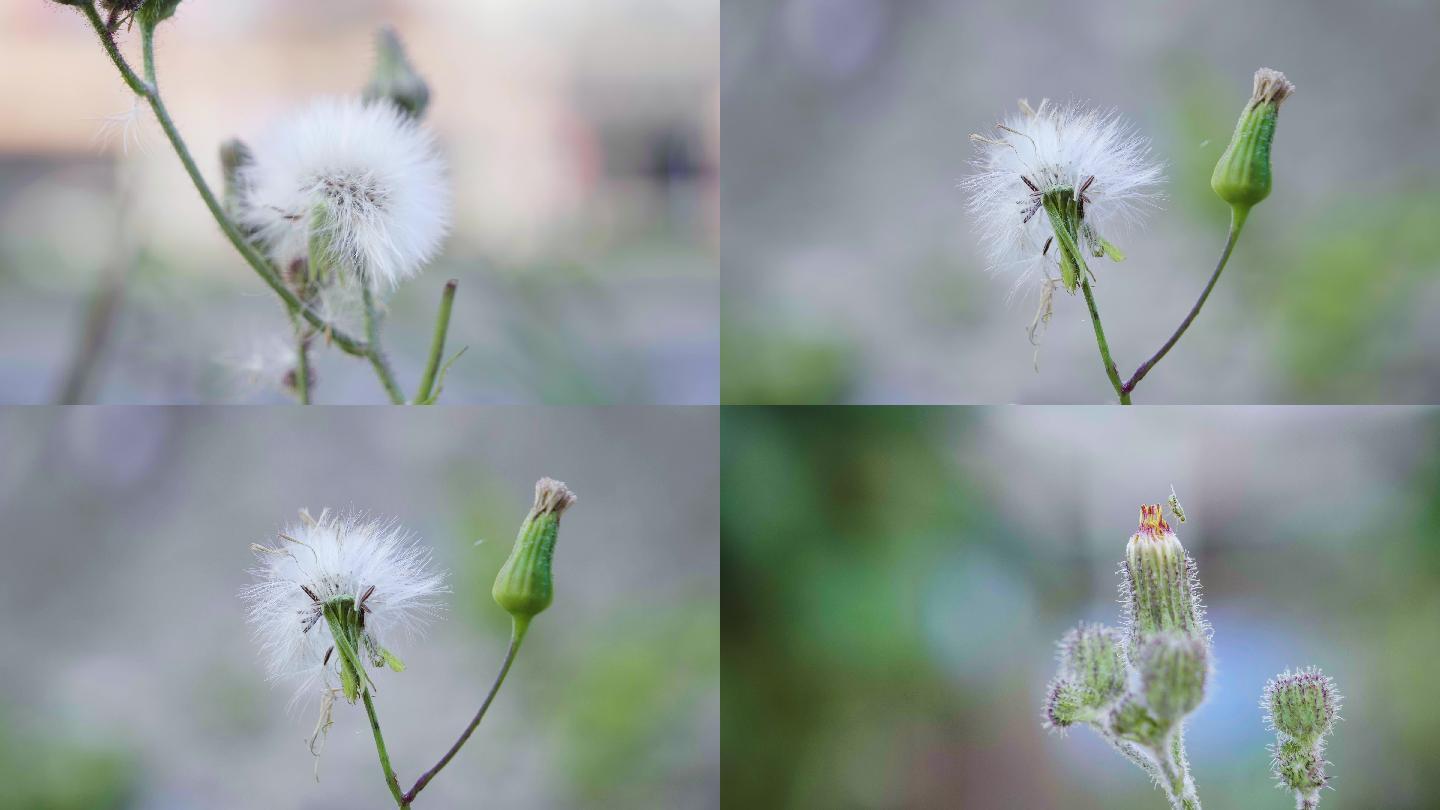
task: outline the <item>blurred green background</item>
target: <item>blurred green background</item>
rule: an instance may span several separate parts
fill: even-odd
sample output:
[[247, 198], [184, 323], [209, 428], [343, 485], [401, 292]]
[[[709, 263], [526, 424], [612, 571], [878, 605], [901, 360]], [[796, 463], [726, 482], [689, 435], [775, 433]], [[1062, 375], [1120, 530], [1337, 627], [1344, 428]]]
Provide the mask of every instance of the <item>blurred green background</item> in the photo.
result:
[[1422, 410], [1349, 408], [1137, 409], [1035, 407], [943, 409], [877, 408], [727, 409], [722, 419], [723, 793], [726, 808], [1096, 808], [1157, 810], [1167, 803], [1138, 770], [1085, 729], [1062, 737], [1042, 731], [1039, 715], [1059, 636], [1081, 620], [1118, 623], [1116, 570], [1143, 503], [1164, 502], [1173, 484], [1190, 519], [1177, 532], [1197, 562], [1214, 631], [1217, 671], [1210, 694], [1186, 731], [1192, 768], [1207, 808], [1289, 808], [1294, 800], [1272, 786], [1259, 698], [1266, 679], [1286, 668], [1315, 664], [1336, 678], [1347, 701], [1328, 753], [1335, 783], [1322, 808], [1434, 808], [1440, 780], [1433, 766], [1440, 714], [1434, 699], [1440, 614], [1440, 413]]
[[498, 700], [462, 753], [427, 789], [417, 807], [715, 808], [719, 800], [718, 424], [714, 409], [526, 409], [497, 407], [408, 414], [364, 408], [305, 413], [284, 408], [0, 409], [0, 793], [3, 810], [170, 810], [174, 808], [376, 808], [388, 801], [363, 709], [340, 704], [316, 776], [306, 744], [317, 718], [319, 700], [307, 695], [287, 714], [292, 684], [268, 684], [237, 593], [254, 561], [248, 544], [273, 538], [301, 507], [366, 509], [415, 531], [450, 575], [446, 610], [422, 638], [396, 644], [409, 668], [402, 674], [376, 672], [377, 704], [393, 763], [407, 784], [437, 759], [473, 715], [504, 654], [510, 623], [489, 592], [542, 475], [566, 480], [580, 500], [565, 516], [555, 562], [556, 600], [536, 621]]
[[[446, 380], [444, 403], [711, 404], [718, 399], [718, 5], [712, 0], [629, 0], [600, 4], [570, 0], [541, 4], [455, 0], [253, 0], [243, 3], [185, 1], [157, 35], [158, 75], [169, 109], [211, 187], [220, 187], [219, 144], [232, 136], [252, 141], [276, 119], [315, 97], [358, 92], [370, 76], [376, 29], [394, 25], [433, 92], [427, 119], [446, 158], [455, 198], [454, 226], [437, 261], [391, 296], [384, 343], [407, 392], [419, 381], [444, 281], [460, 280], [449, 345], [470, 347]], [[47, 0], [0, 0], [0, 94], [9, 104], [0, 122], [0, 403], [280, 403], [291, 328], [280, 304], [223, 238], [148, 110], [137, 108], [85, 21], [74, 9]], [[385, 395], [365, 362], [330, 350], [317, 356], [317, 403], [382, 404]], [[121, 47], [138, 61], [138, 32], [121, 31]]]
[[1096, 403], [1112, 400], [1081, 298], [1060, 296], [1037, 362], [1026, 335], [1039, 291], [1006, 304], [1013, 279], [989, 276], [958, 182], [971, 171], [969, 133], [985, 131], [1020, 98], [1084, 101], [1117, 109], [1153, 141], [1156, 157], [1167, 163], [1167, 200], [1143, 230], [1117, 238], [1128, 261], [1099, 268], [1096, 293], [1112, 349], [1125, 376], [1164, 342], [1198, 296], [1223, 245], [1228, 209], [1209, 189], [1209, 179], [1262, 65], [1283, 70], [1299, 87], [1281, 114], [1275, 141], [1273, 194], [1254, 211], [1224, 276], [1193, 329], [1137, 390], [1137, 403], [1432, 403], [1440, 400], [1440, 332], [1432, 315], [1440, 302], [1440, 173], [1433, 34], [1440, 26], [1440, 4], [1420, 0], [1151, 3], [1020, 0], [1002, 3], [960, 3], [943, 0], [726, 0], [721, 75], [725, 130], [722, 187], [723, 400], [732, 403]]

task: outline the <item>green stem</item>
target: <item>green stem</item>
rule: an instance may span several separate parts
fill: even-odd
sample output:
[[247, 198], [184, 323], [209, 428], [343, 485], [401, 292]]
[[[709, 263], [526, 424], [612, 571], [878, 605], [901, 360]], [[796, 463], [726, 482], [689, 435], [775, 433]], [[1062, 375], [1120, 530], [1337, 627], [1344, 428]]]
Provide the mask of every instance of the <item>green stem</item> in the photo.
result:
[[191, 180], [222, 231], [242, 257], [282, 300], [290, 311], [298, 313], [320, 331], [328, 335], [331, 341], [345, 352], [358, 356], [367, 356], [367, 346], [328, 323], [302, 303], [282, 282], [269, 263], [226, 216], [220, 203], [206, 183], [168, 112], [153, 78], [155, 74], [153, 51], [154, 27], [142, 25], [141, 30], [146, 75], [152, 78], [150, 82], [140, 79], [124, 58], [92, 3], [80, 7], [99, 37], [104, 48], [129, 88], [147, 101]]
[[299, 401], [303, 406], [312, 404], [310, 389], [309, 336], [304, 325], [297, 316], [293, 318], [297, 344], [297, 360], [295, 388]]
[[1174, 346], [1196, 318], [1217, 282], [1231, 255], [1248, 215], [1248, 208], [1232, 207], [1231, 223], [1225, 246], [1210, 279], [1196, 302], [1180, 325], [1160, 349], [1149, 359], [1144, 362], [1124, 385], [1124, 389], [1127, 395]]
[[361, 279], [364, 312], [364, 322], [368, 349], [367, 356], [393, 404], [405, 404], [405, 398], [394, 378], [380, 343], [378, 318], [371, 290], [367, 280]]
[[391, 765], [379, 723], [377, 714], [368, 688], [363, 688], [362, 697], [368, 715], [380, 762], [385, 775], [386, 782], [397, 804], [401, 808], [408, 807], [408, 802], [402, 792], [396, 775]]
[[527, 631], [529, 622], [529, 618], [513, 617], [512, 622], [512, 633], [507, 653], [497, 676], [477, 713], [457, 740], [435, 765], [424, 773], [404, 796], [402, 806], [411, 803], [419, 793], [454, 757], [479, 725], [499, 690], [516, 656]]
[[442, 293], [442, 298], [435, 326], [428, 360], [414, 402], [421, 405], [430, 404], [431, 394], [435, 378], [442, 359], [454, 299], [458, 282], [456, 279], [450, 279], [446, 284]]
[[1119, 398], [1120, 404], [1127, 405], [1131, 404], [1129, 392], [1121, 383], [1116, 365], [1111, 355], [1091, 286], [1088, 278], [1082, 276], [1081, 285], [1092, 322], [1099, 350], [1106, 373]]
[[1162, 778], [1162, 784], [1175, 810], [1201, 810], [1201, 805], [1182, 760], [1177, 764], [1177, 758], [1163, 747], [1151, 750]]

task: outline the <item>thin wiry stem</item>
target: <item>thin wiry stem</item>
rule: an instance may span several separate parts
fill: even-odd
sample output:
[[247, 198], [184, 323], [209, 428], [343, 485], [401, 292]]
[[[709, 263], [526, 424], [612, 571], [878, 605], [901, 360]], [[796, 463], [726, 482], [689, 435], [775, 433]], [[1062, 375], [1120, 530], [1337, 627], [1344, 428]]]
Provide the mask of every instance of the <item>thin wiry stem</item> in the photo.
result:
[[361, 280], [364, 320], [368, 349], [367, 356], [393, 404], [405, 404], [405, 398], [394, 378], [379, 341], [379, 328], [378, 317], [368, 280]]
[[429, 357], [414, 402], [421, 405], [429, 404], [436, 375], [442, 359], [454, 299], [458, 283], [457, 279], [451, 279], [445, 285], [435, 326]]
[[1162, 778], [1162, 784], [1175, 810], [1201, 810], [1201, 805], [1195, 791], [1182, 753], [1177, 755], [1160, 747], [1151, 751]]
[[1248, 209], [1232, 208], [1231, 222], [1226, 243], [1211, 277], [1196, 302], [1180, 325], [1159, 350], [1149, 359], [1143, 363], [1123, 386], [1124, 395], [1128, 395], [1149, 372], [1174, 346], [1196, 318], [1217, 282], [1230, 257], [1248, 215]]
[[1106, 373], [1119, 398], [1120, 404], [1126, 405], [1131, 404], [1128, 390], [1122, 386], [1116, 365], [1111, 355], [1091, 286], [1088, 278], [1082, 278], [1081, 285], [1092, 322], [1099, 350]]
[[512, 635], [506, 655], [498, 674], [477, 713], [457, 740], [435, 765], [424, 773], [403, 797], [404, 805], [411, 803], [419, 793], [456, 755], [479, 725], [503, 683], [528, 629], [528, 619], [516, 617], [512, 621]]

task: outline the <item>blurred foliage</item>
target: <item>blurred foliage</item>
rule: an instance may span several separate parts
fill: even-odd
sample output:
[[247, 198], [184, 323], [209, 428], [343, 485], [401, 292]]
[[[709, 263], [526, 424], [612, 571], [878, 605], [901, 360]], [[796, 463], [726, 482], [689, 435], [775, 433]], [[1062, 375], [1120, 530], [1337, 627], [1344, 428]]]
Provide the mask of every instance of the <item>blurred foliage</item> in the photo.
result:
[[[1102, 480], [1121, 475], [1136, 448], [1124, 422], [1094, 421], [1099, 437], [1034, 447], [987, 440], [996, 420], [1044, 422], [1049, 411], [1001, 409], [729, 408], [722, 418], [723, 801], [726, 807], [988, 807], [1157, 808], [1164, 800], [1090, 733], [1059, 738], [1041, 731], [1038, 712], [1057, 631], [1083, 617], [1119, 619], [1110, 602], [1123, 528], [1112, 552], [1086, 550], [1082, 503], [1059, 493], [1021, 494], [1076, 530], [1056, 535], [1014, 516], [1015, 500], [995, 497], [1007, 487], [1044, 483], [1057, 459], [1089, 458], [1074, 473]], [[1329, 753], [1338, 782], [1325, 801], [1330, 808], [1428, 808], [1440, 779], [1426, 767], [1440, 724], [1440, 711], [1395, 696], [1425, 694], [1440, 661], [1433, 639], [1440, 611], [1440, 458], [1416, 467], [1379, 449], [1358, 457], [1345, 417], [1335, 414], [1328, 463], [1366, 466], [1372, 486], [1326, 493], [1378, 516], [1362, 526], [1336, 526], [1283, 508], [1267, 497], [1287, 475], [1282, 468], [1256, 469], [1229, 485], [1257, 494], [1257, 512], [1190, 515], [1204, 522], [1201, 567], [1221, 651], [1217, 692], [1192, 724], [1192, 751], [1203, 800], [1218, 807], [1286, 807], [1266, 771], [1266, 734], [1255, 702], [1277, 649], [1289, 664], [1322, 663], [1340, 680], [1348, 711]], [[1434, 444], [1440, 437], [1440, 417], [1397, 420], [1388, 441]], [[1189, 419], [1223, 419], [1211, 412], [1171, 411], [1181, 436]], [[1284, 452], [1285, 438], [1255, 448], [1260, 457]]]
[[140, 776], [133, 758], [123, 750], [90, 740], [82, 742], [72, 737], [55, 737], [48, 733], [28, 733], [10, 723], [4, 712], [0, 712], [0, 807], [30, 810], [117, 810], [135, 806]]
[[799, 404], [844, 401], [854, 385], [857, 363], [853, 348], [834, 338], [804, 333], [791, 326], [772, 327], [761, 323], [742, 323], [731, 319], [722, 322], [721, 357], [722, 401], [728, 403]]

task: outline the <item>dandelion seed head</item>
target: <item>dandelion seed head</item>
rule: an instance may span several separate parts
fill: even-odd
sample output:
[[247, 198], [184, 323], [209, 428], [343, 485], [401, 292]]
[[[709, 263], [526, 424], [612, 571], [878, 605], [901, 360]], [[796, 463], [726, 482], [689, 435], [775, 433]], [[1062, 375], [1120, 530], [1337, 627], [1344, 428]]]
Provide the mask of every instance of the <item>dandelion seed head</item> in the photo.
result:
[[335, 643], [326, 620], [318, 614], [320, 606], [334, 599], [349, 599], [365, 607], [363, 634], [377, 648], [389, 648], [395, 635], [415, 637], [441, 608], [440, 596], [448, 591], [443, 574], [434, 569], [430, 553], [410, 534], [391, 522], [379, 521], [361, 514], [339, 515], [326, 511], [316, 519], [303, 512], [301, 521], [284, 529], [273, 543], [252, 545], [258, 564], [250, 571], [257, 580], [240, 591], [248, 606], [248, 617], [273, 679], [293, 680], [298, 684], [296, 699], [314, 692], [316, 686], [332, 689], [339, 680], [339, 655], [326, 653]]
[[1085, 240], [1120, 226], [1137, 225], [1147, 211], [1158, 206], [1163, 179], [1162, 166], [1151, 158], [1150, 143], [1114, 111], [1097, 110], [1076, 104], [1061, 106], [1044, 100], [1037, 109], [1022, 101], [1020, 111], [997, 124], [993, 135], [971, 135], [977, 153], [971, 162], [975, 172], [960, 184], [969, 195], [968, 207], [987, 252], [990, 272], [1016, 274], [1015, 291], [1030, 284], [1038, 289], [1058, 266], [1059, 251], [1049, 244], [1056, 235], [1045, 210], [1037, 208], [1038, 196], [1063, 190], [1084, 194], [1083, 220], [1091, 229], [1080, 237]]
[[322, 228], [330, 259], [343, 271], [376, 289], [391, 288], [417, 273], [437, 254], [449, 224], [451, 198], [443, 163], [430, 133], [387, 101], [326, 98], [284, 118], [253, 144], [254, 162], [240, 170], [245, 194], [240, 203], [239, 217], [243, 225], [255, 231], [277, 265], [285, 267], [308, 254], [313, 229]]

